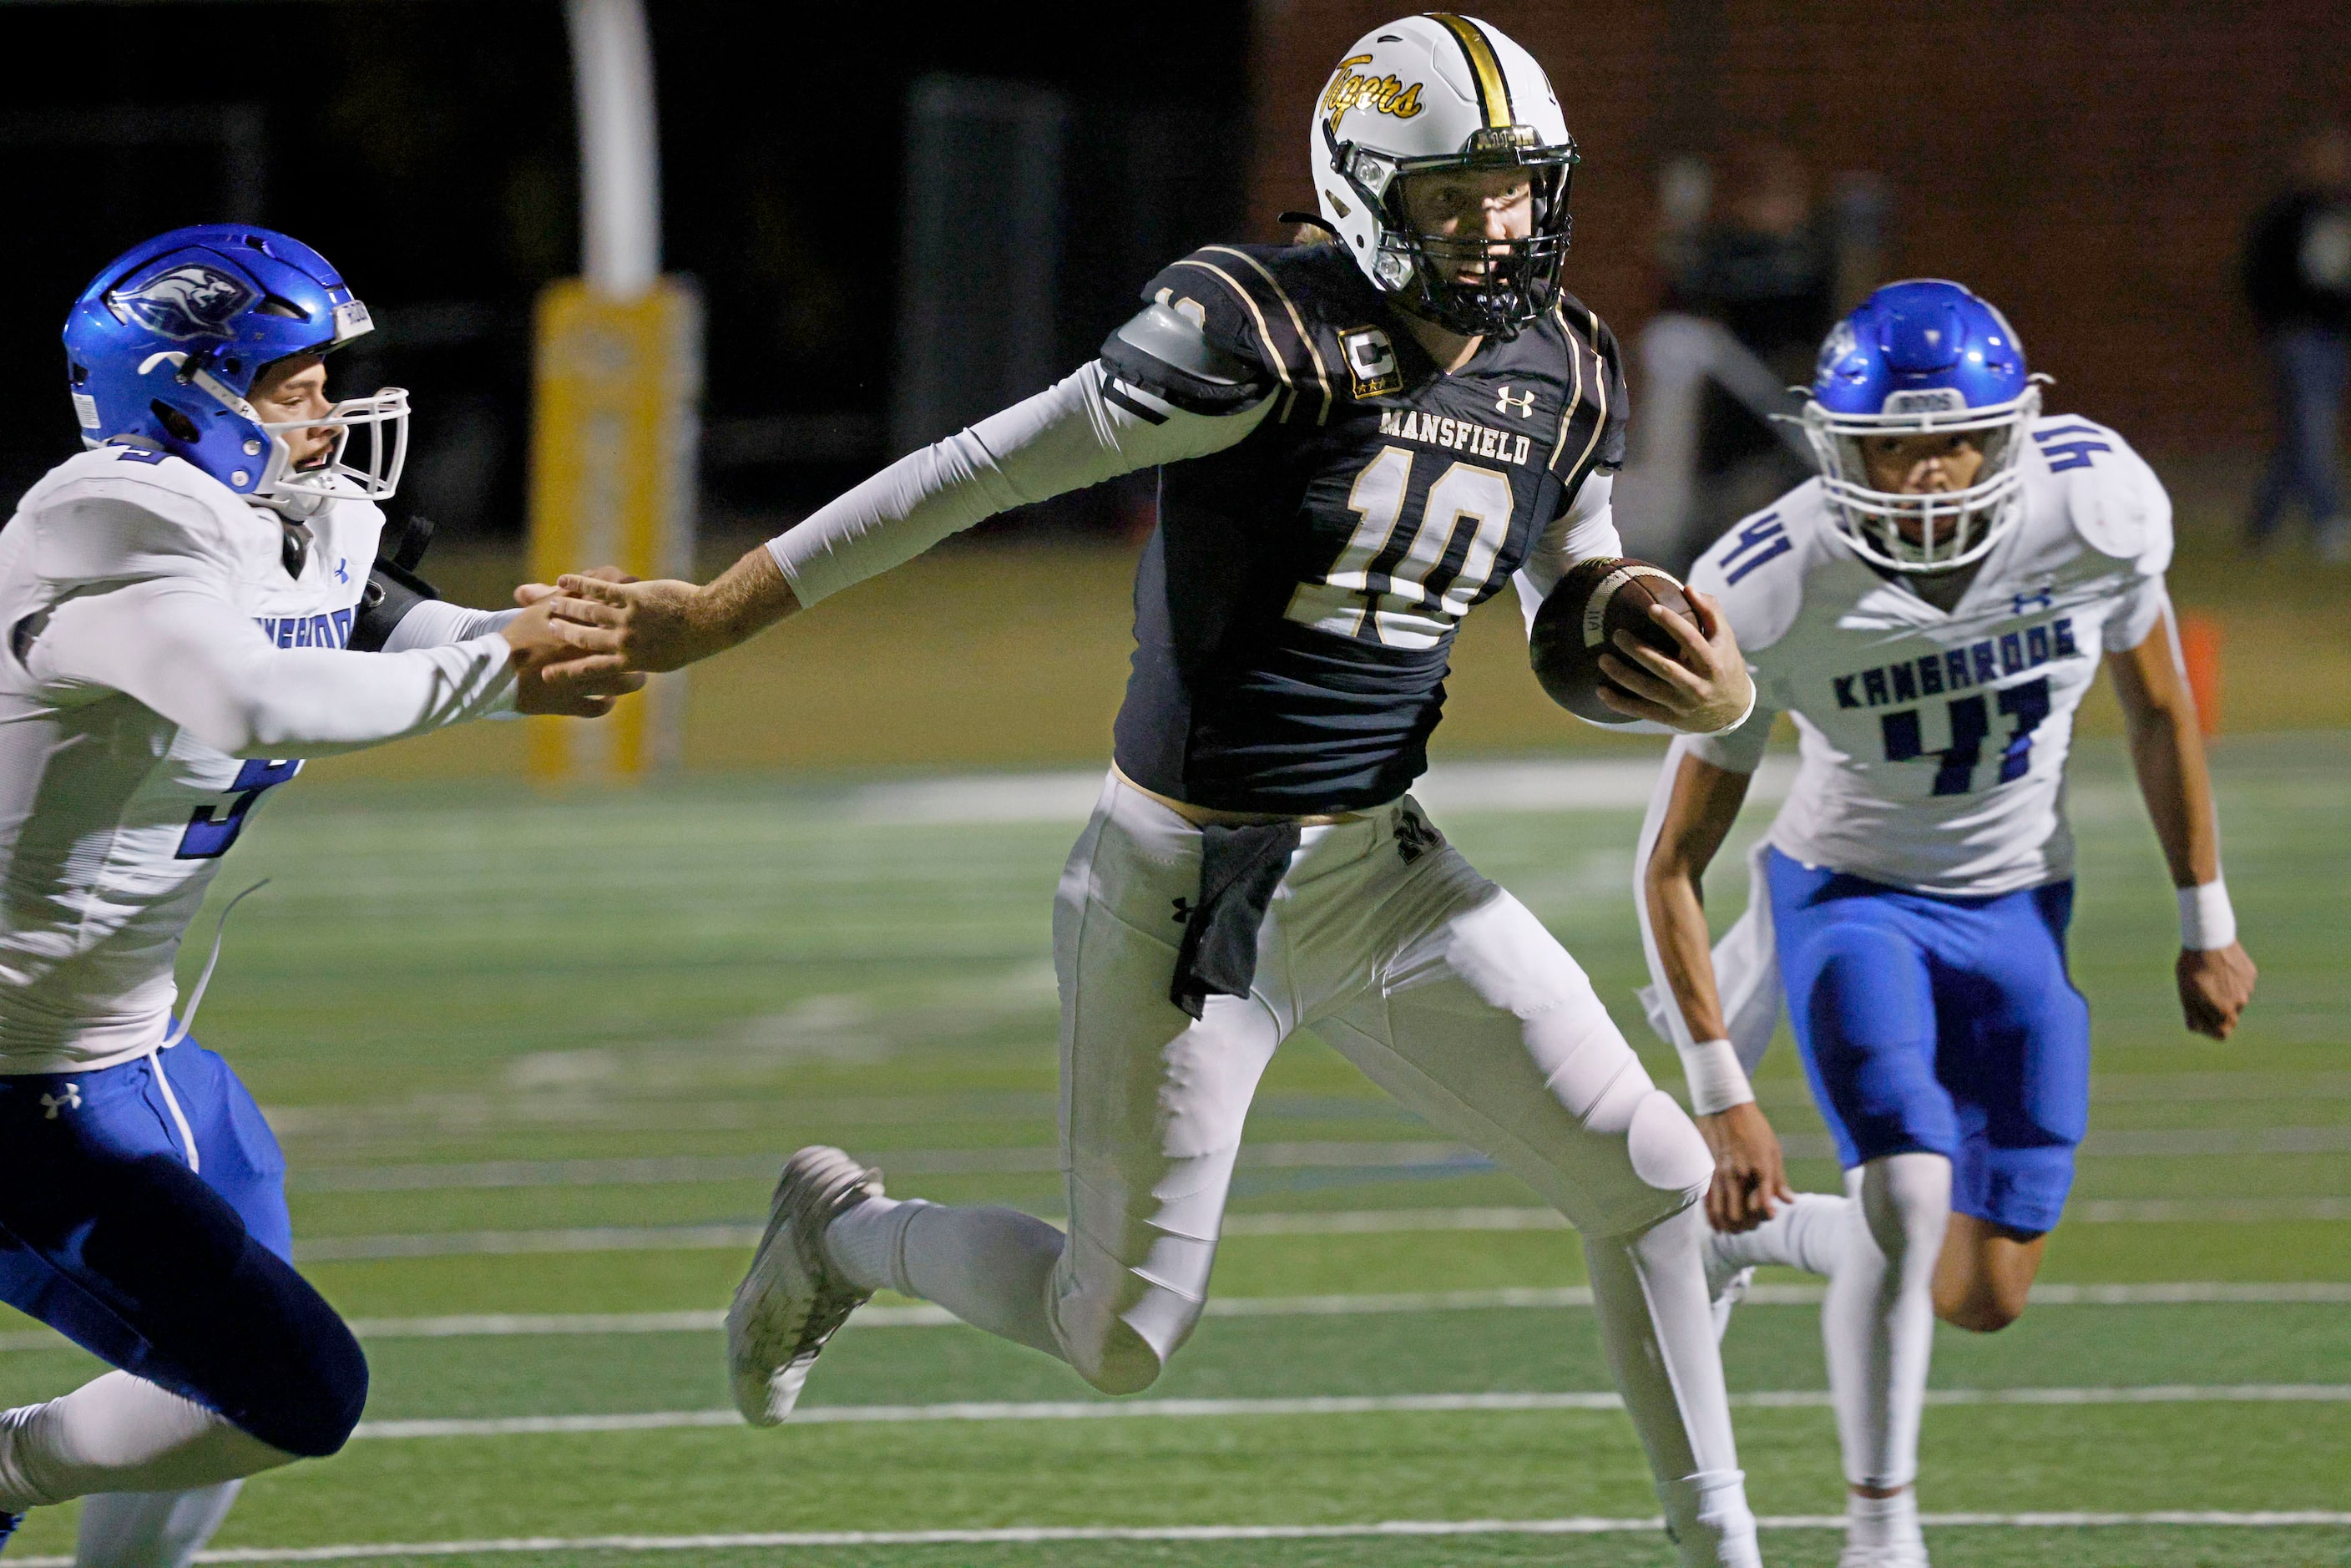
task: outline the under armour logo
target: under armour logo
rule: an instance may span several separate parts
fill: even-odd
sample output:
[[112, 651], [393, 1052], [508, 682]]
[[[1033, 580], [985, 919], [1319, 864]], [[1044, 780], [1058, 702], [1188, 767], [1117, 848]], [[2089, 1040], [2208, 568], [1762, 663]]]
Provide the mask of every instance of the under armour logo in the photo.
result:
[[1173, 919], [1178, 924], [1188, 923], [1193, 913], [1193, 909], [1187, 898], [1178, 896], [1172, 900], [1174, 910]]
[[57, 1120], [61, 1110], [74, 1110], [79, 1108], [82, 1103], [77, 1083], [69, 1082], [64, 1085], [65, 1094], [61, 1097], [47, 1093], [42, 1094], [40, 1102], [45, 1108], [45, 1120]]
[[2012, 595], [2012, 614], [2022, 616], [2033, 607], [2044, 609], [2053, 608], [2053, 586], [2045, 585], [2032, 593], [2020, 592]]
[[1510, 413], [1522, 418], [1531, 416], [1536, 394], [1534, 389], [1530, 389], [1514, 398], [1508, 385], [1503, 385], [1499, 390], [1497, 401], [1497, 412]]
[[1400, 858], [1407, 864], [1413, 863], [1431, 850], [1443, 847], [1446, 841], [1439, 831], [1416, 810], [1408, 807], [1399, 813], [1395, 828], [1395, 840]]
[[339, 583], [346, 583], [350, 581], [346, 558], [339, 558], [334, 569], [334, 575]]

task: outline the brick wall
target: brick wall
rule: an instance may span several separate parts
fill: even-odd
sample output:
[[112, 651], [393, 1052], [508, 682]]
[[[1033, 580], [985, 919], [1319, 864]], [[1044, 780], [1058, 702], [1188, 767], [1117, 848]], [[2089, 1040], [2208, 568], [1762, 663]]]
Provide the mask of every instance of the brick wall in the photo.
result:
[[[2035, 367], [2060, 378], [2051, 406], [2113, 423], [2150, 451], [2175, 455], [2241, 448], [2266, 439], [2265, 375], [2233, 278], [2244, 223], [2277, 187], [2298, 131], [2323, 106], [2351, 113], [2351, 6], [2337, 0], [2262, 0], [2262, 4], [1888, 0], [1866, 6], [1818, 0], [1485, 0], [1477, 13], [1520, 40], [1549, 69], [1586, 159], [1576, 177], [1576, 241], [1568, 284], [1629, 337], [1653, 308], [1657, 286], [1650, 260], [1656, 165], [1680, 151], [1718, 157], [1745, 138], [1772, 137], [1800, 148], [1822, 182], [1839, 170], [1876, 171], [1895, 196], [1886, 276], [1950, 275], [2000, 303], [2018, 327]], [[1399, 12], [1395, 0], [1259, 0], [1253, 52], [1258, 133], [1251, 183], [1255, 236], [1275, 238], [1278, 210], [1314, 207], [1304, 162], [1309, 109], [1346, 45]]]

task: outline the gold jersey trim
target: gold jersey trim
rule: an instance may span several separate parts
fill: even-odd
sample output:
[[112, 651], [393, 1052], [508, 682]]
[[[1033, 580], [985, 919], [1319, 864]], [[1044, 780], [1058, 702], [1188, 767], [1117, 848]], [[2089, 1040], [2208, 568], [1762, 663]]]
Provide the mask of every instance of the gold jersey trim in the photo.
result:
[[1246, 263], [1268, 282], [1280, 300], [1300, 341], [1305, 348], [1314, 370], [1322, 402], [1317, 423], [1326, 423], [1333, 402], [1333, 393], [1327, 370], [1297, 308], [1272, 273], [1254, 257], [1242, 251], [1225, 246], [1209, 246], [1204, 249], [1235, 256]]

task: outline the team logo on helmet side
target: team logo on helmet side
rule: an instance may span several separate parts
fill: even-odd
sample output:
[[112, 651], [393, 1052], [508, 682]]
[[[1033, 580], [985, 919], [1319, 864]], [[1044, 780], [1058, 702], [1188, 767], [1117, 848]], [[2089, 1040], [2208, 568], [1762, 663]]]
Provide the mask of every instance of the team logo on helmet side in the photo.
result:
[[1823, 343], [1817, 360], [1816, 374], [1823, 378], [1832, 375], [1844, 361], [1858, 350], [1859, 341], [1856, 331], [1849, 319], [1840, 319], [1832, 329]]
[[201, 263], [186, 263], [163, 273], [136, 289], [111, 291], [104, 298], [117, 318], [176, 341], [225, 334], [227, 324], [255, 298], [252, 290], [235, 277]]
[[1353, 68], [1371, 62], [1374, 56], [1365, 53], [1342, 60], [1324, 95], [1322, 105], [1326, 119], [1334, 124], [1350, 109], [1362, 108], [1409, 120], [1423, 112], [1419, 98], [1423, 83], [1416, 82], [1406, 86], [1395, 75], [1367, 76]]

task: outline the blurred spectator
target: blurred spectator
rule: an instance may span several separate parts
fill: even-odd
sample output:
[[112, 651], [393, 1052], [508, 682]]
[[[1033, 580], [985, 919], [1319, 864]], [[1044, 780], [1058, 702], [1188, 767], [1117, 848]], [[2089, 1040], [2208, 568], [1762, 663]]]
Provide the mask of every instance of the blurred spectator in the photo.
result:
[[[1618, 515], [1629, 528], [1628, 547], [1677, 570], [1684, 567], [1729, 523], [1809, 474], [1802, 439], [1773, 417], [1795, 409], [1786, 387], [1809, 380], [1813, 357], [1844, 290], [1863, 270], [1874, 273], [1884, 201], [1875, 182], [1848, 176], [1857, 224], [1824, 221], [1815, 204], [1811, 176], [1794, 152], [1766, 141], [1745, 148], [1731, 158], [1728, 198], [1714, 222], [1712, 172], [1697, 158], [1676, 158], [1660, 173], [1659, 263], [1667, 279], [1665, 307], [1641, 334], [1633, 463], [1621, 485]], [[1861, 244], [1841, 243], [1850, 228]]]
[[2345, 512], [2339, 469], [2339, 430], [2351, 351], [2351, 133], [2338, 121], [2315, 128], [2300, 148], [2294, 186], [2265, 207], [2252, 225], [2244, 257], [2243, 286], [2273, 361], [2278, 402], [2277, 444], [2249, 522], [2249, 532], [2257, 549], [2272, 545], [2285, 508], [2297, 498], [2306, 506], [2321, 552], [2330, 561], [2351, 559], [2351, 516]]
[[1732, 158], [1729, 197], [1723, 221], [1701, 230], [1686, 271], [1667, 279], [1670, 306], [1721, 323], [1741, 345], [1771, 365], [1782, 383], [1807, 379], [1814, 353], [1834, 317], [1835, 270], [1832, 246], [1816, 213], [1810, 174], [1792, 148], [1768, 141], [1745, 148]]

